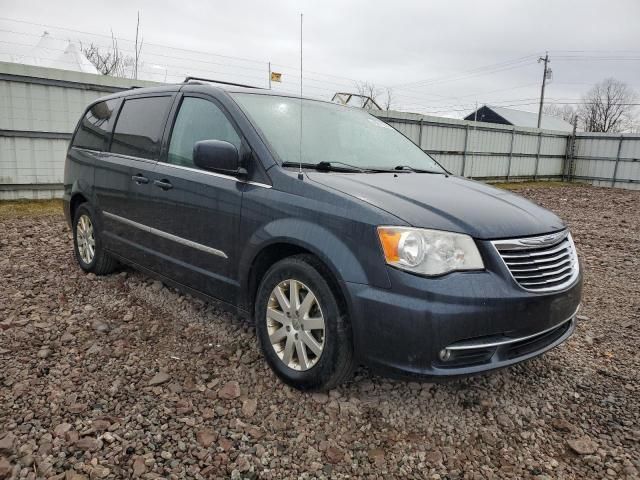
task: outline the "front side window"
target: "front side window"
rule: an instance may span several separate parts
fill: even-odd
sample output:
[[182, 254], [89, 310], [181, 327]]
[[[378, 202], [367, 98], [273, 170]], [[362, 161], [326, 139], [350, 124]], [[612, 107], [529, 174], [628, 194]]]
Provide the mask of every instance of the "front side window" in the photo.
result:
[[113, 99], [97, 103], [90, 108], [82, 119], [73, 140], [72, 146], [99, 151], [105, 150], [109, 136], [111, 132], [115, 118], [114, 114], [119, 100]]
[[148, 159], [157, 159], [160, 149], [161, 140], [168, 110], [171, 104], [172, 98], [167, 96], [159, 97], [136, 98], [125, 101], [115, 127], [111, 148], [111, 152]]
[[[438, 163], [408, 139], [384, 122], [360, 109], [342, 106], [326, 102], [288, 97], [242, 93], [233, 93], [233, 97], [245, 110], [259, 129], [263, 132], [271, 147], [283, 162], [301, 162], [305, 163], [334, 162], [346, 164], [359, 168], [384, 169], [393, 169], [399, 166], [403, 166], [440, 173], [445, 172]], [[300, 131], [302, 123], [302, 140]]]
[[169, 163], [182, 166], [194, 167], [193, 158], [193, 150], [196, 143], [202, 140], [219, 140], [226, 141], [236, 146], [240, 151], [241, 140], [235, 129], [219, 107], [210, 101], [201, 98], [191, 97], [185, 97], [182, 103], [174, 125], [169, 146], [168, 159]]

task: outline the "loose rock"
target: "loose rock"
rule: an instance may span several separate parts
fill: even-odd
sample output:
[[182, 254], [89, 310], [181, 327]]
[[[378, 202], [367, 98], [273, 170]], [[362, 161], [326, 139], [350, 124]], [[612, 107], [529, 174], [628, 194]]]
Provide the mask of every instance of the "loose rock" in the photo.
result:
[[149, 380], [148, 385], [153, 386], [155, 386], [163, 384], [169, 381], [171, 377], [168, 373], [162, 371], [160, 372], [159, 372], [153, 377]]
[[253, 399], [248, 399], [243, 402], [242, 408], [242, 412], [245, 417], [253, 417], [256, 412], [257, 408], [257, 400]]
[[325, 454], [328, 461], [333, 464], [336, 464], [344, 460], [344, 452], [338, 448], [333, 446], [330, 446], [327, 450]]
[[598, 445], [588, 436], [586, 435], [575, 439], [572, 439], [567, 441], [568, 446], [575, 452], [581, 455], [589, 455], [595, 453], [597, 450]]
[[196, 434], [196, 439], [198, 443], [201, 447], [206, 448], [210, 447], [217, 439], [217, 434], [213, 431], [209, 429], [205, 429], [203, 430], [199, 430]]
[[222, 399], [233, 399], [238, 398], [241, 394], [239, 383], [236, 381], [230, 381], [225, 384], [218, 392], [218, 397]]

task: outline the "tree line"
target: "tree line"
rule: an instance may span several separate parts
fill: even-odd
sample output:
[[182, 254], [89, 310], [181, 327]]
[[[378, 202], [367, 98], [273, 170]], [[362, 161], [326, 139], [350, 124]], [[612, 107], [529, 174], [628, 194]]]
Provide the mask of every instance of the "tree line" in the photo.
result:
[[581, 99], [578, 105], [559, 105], [553, 104], [545, 105], [543, 110], [545, 114], [558, 117], [570, 123], [577, 122], [577, 127], [586, 132], [602, 132], [606, 133], [635, 132], [640, 131], [640, 122], [637, 116], [638, 94], [624, 82], [612, 78], [608, 78], [593, 86]]

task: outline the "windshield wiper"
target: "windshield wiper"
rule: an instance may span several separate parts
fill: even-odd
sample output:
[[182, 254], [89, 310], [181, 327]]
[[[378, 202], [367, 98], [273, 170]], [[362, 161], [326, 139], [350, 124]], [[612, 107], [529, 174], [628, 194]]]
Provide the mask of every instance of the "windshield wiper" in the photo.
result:
[[419, 169], [412, 167], [408, 165], [397, 165], [399, 166], [395, 166], [393, 170], [403, 171], [409, 171], [419, 173], [445, 174], [444, 173], [446, 172], [441, 172], [433, 170]]
[[323, 161], [316, 163], [303, 163], [288, 161], [282, 163], [282, 167], [293, 167], [312, 168], [321, 171], [352, 172], [371, 173], [387, 173], [401, 171], [409, 172], [426, 173], [439, 174], [444, 172], [429, 170], [417, 169], [408, 165], [400, 165], [390, 169], [371, 167], [361, 167], [338, 161]]
[[323, 161], [316, 163], [305, 163], [286, 161], [281, 166], [288, 167], [294, 167], [313, 168], [320, 171], [356, 172], [371, 172], [376, 170], [360, 167], [342, 162], [333, 162]]

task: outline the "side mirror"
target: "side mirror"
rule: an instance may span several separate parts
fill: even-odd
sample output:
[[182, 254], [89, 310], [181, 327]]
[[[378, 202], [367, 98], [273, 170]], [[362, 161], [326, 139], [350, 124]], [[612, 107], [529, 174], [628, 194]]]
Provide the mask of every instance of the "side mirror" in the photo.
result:
[[219, 140], [205, 140], [197, 142], [194, 146], [193, 155], [194, 164], [198, 167], [207, 170], [237, 176], [242, 175], [246, 175], [246, 169], [241, 167], [239, 153], [236, 147], [232, 144], [228, 142]]

